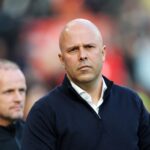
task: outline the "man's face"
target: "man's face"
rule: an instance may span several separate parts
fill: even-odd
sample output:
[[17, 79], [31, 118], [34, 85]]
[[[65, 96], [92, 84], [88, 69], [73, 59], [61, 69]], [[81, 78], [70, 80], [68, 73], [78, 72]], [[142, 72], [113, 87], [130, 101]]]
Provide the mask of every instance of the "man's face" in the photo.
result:
[[23, 111], [25, 99], [26, 93], [26, 83], [25, 78], [23, 74], [20, 70], [14, 69], [16, 70], [11, 69], [7, 70], [2, 70], [1, 68], [0, 73], [0, 124], [8, 125], [10, 123], [14, 120], [18, 119], [23, 117]]
[[105, 48], [102, 44], [102, 42], [99, 37], [94, 31], [89, 29], [90, 28], [77, 28], [67, 32], [64, 37], [62, 43], [63, 41], [61, 53], [59, 56], [62, 63], [63, 64], [68, 75], [71, 79], [73, 81], [76, 83], [87, 83], [93, 81], [95, 81], [99, 76], [100, 75], [103, 62], [105, 59]]

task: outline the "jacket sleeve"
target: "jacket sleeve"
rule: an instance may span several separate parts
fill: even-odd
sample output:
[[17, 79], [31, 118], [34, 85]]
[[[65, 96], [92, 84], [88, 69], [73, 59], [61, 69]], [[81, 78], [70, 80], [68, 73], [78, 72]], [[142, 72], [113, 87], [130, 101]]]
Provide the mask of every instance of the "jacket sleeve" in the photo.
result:
[[54, 120], [54, 116], [51, 110], [47, 110], [47, 113], [45, 108], [42, 109], [40, 108], [44, 106], [38, 107], [37, 108], [35, 104], [34, 106], [30, 112], [29, 114], [26, 122], [24, 134], [22, 144], [22, 149], [20, 150], [55, 150], [56, 148], [56, 136]]
[[142, 102], [141, 104], [141, 112], [139, 126], [139, 134], [138, 132], [139, 136], [139, 144], [140, 150], [150, 150], [150, 115], [146, 109], [145, 108]]

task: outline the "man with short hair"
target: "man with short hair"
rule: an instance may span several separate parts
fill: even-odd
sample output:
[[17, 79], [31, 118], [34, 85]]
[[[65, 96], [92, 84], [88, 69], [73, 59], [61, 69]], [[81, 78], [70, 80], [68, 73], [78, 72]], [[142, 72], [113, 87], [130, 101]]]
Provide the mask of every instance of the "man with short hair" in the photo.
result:
[[25, 77], [23, 73], [17, 64], [8, 60], [2, 59], [0, 59], [0, 150], [20, 150], [21, 146], [21, 140], [23, 132], [24, 124], [22, 120], [21, 122], [23, 115], [23, 111], [26, 94], [26, 82]]

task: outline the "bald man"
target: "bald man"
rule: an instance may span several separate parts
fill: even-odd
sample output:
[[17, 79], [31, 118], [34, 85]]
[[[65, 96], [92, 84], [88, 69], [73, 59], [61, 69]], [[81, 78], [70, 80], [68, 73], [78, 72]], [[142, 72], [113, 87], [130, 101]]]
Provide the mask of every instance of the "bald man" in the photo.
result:
[[25, 134], [23, 142], [22, 150], [150, 150], [150, 117], [138, 95], [133, 91], [124, 87], [120, 87], [102, 75], [101, 71], [105, 57], [105, 51], [106, 47], [103, 43], [102, 37], [100, 32], [94, 24], [88, 20], [84, 19], [75, 19], [68, 23], [61, 32], [59, 41], [60, 51], [59, 58], [66, 72], [63, 83], [59, 86], [49, 92], [49, 94], [40, 99], [32, 108], [27, 119]]

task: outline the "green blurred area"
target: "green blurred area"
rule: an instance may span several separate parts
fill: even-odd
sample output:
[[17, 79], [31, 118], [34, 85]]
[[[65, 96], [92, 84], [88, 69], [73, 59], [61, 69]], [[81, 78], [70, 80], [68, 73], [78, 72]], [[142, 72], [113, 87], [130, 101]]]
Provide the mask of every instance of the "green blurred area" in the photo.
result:
[[150, 113], [150, 99], [145, 93], [141, 92], [139, 94], [145, 106]]

